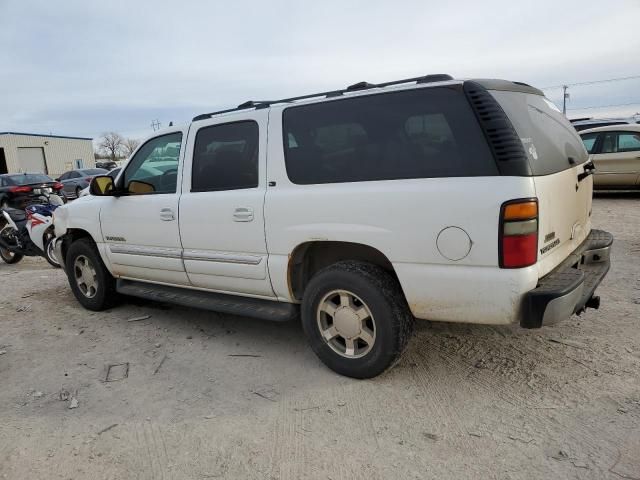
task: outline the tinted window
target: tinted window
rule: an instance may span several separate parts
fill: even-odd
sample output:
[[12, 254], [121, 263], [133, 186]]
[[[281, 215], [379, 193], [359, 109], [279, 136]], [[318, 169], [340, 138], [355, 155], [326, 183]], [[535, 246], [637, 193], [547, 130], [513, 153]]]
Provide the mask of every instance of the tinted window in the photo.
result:
[[257, 123], [252, 121], [244, 121], [201, 128], [196, 135], [194, 151], [192, 178], [192, 192], [214, 191], [253, 188], [258, 186], [258, 143], [259, 131]]
[[69, 179], [79, 178], [82, 176], [79, 172], [73, 171], [68, 173], [66, 178]]
[[584, 146], [588, 153], [592, 153], [597, 138], [599, 134], [597, 133], [588, 133], [590, 134], [585, 134], [581, 136]]
[[[177, 174], [182, 136], [182, 132], [177, 132], [151, 139], [144, 144], [130, 161], [124, 173], [124, 185], [131, 194], [138, 193], [175, 193], [177, 184]], [[149, 188], [129, 188], [130, 182], [135, 180]]]
[[14, 175], [9, 177], [10, 181], [15, 185], [25, 185], [39, 183], [43, 183], [54, 182], [51, 178], [46, 175], [38, 174], [22, 174], [18, 175]]
[[406, 91], [366, 96], [287, 108], [283, 113], [283, 136], [287, 173], [292, 182], [299, 184], [332, 183], [417, 178], [497, 175], [497, 168], [473, 112], [461, 92], [447, 88], [425, 88]]
[[580, 137], [564, 115], [544, 97], [539, 95], [505, 91], [489, 91], [496, 98], [508, 116], [522, 142], [528, 157], [532, 175], [537, 176], [553, 174], [571, 168], [574, 163], [581, 164], [587, 161], [588, 156]]

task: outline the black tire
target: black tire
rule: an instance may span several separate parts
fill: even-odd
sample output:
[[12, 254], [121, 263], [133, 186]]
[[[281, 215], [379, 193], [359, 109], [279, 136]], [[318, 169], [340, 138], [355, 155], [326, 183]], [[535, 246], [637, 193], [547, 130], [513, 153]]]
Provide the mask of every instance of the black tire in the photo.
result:
[[44, 257], [50, 265], [56, 268], [61, 268], [59, 261], [53, 255], [51, 248], [55, 239], [55, 235], [52, 233], [46, 233], [45, 235], [43, 244], [44, 248]]
[[[118, 295], [116, 291], [116, 281], [106, 268], [99, 254], [93, 241], [88, 238], [82, 238], [72, 243], [67, 251], [65, 261], [66, 271], [71, 289], [74, 295], [81, 305], [87, 309], [95, 311], [101, 311], [112, 307], [118, 302]], [[92, 297], [83, 292], [76, 279], [76, 260], [83, 256], [95, 271], [94, 279], [96, 284]]]
[[80, 198], [80, 194], [82, 190], [80, 187], [76, 187], [75, 192], [76, 198]]
[[[11, 252], [8, 250], [0, 248], [0, 257], [5, 263], [10, 264], [15, 264], [19, 262], [23, 259], [23, 255], [16, 253]], [[7, 223], [0, 213], [0, 232], [3, 228], [7, 227]]]
[[[324, 364], [337, 373], [350, 377], [362, 379], [375, 377], [394, 365], [400, 358], [408, 343], [413, 331], [415, 320], [409, 309], [398, 281], [381, 267], [356, 261], [344, 261], [327, 267], [314, 275], [305, 290], [301, 310], [303, 327], [311, 347]], [[321, 332], [320, 305], [336, 291], [351, 293], [357, 303], [352, 305], [356, 308], [367, 307], [373, 322], [374, 340], [371, 347], [364, 343], [362, 356], [345, 357], [346, 351], [341, 354], [335, 350], [340, 348], [340, 340], [347, 341], [338, 335], [331, 343], [324, 338]]]

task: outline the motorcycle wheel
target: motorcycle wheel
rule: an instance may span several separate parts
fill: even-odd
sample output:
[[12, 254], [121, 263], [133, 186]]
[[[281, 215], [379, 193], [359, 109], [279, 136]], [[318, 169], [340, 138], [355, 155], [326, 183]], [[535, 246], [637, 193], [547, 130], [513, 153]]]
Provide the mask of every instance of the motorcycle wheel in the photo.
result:
[[54, 245], [55, 236], [50, 233], [46, 233], [44, 241], [44, 251], [45, 255], [44, 256], [48, 263], [55, 268], [61, 268], [61, 266], [55, 255], [53, 247]]
[[[13, 252], [12, 252], [7, 249], [0, 247], [0, 257], [5, 263], [10, 264], [14, 264], [19, 262], [23, 257], [23, 255]], [[6, 225], [0, 229], [0, 237], [2, 237], [5, 231], [5, 230], [9, 230], [13, 227]]]

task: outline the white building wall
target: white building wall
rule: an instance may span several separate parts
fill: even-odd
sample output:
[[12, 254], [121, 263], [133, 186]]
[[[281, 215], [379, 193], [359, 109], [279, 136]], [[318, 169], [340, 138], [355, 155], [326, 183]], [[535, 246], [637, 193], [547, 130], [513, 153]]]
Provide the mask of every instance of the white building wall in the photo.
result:
[[88, 139], [79, 139], [50, 136], [3, 134], [0, 137], [0, 148], [4, 148], [7, 167], [9, 173], [21, 173], [22, 170], [18, 160], [18, 147], [43, 147], [47, 172], [30, 172], [34, 173], [46, 173], [53, 178], [57, 177], [66, 171], [74, 168], [74, 160], [83, 159], [83, 168], [95, 168], [95, 162], [92, 141]]

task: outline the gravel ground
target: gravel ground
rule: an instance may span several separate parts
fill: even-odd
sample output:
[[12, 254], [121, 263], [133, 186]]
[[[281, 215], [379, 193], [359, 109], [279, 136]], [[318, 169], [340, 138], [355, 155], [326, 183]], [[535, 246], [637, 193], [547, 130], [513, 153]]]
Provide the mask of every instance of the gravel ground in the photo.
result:
[[43, 259], [28, 259], [15, 266], [0, 264], [0, 476], [11, 479], [54, 478], [71, 479], [204, 479], [208, 478], [341, 479], [415, 478], [420, 479], [565, 479], [640, 479], [640, 280], [640, 196], [610, 195], [594, 199], [594, 226], [611, 231], [615, 237], [612, 269], [599, 291], [603, 306], [553, 327], [535, 330], [420, 322], [407, 353], [393, 370], [373, 380], [357, 381], [338, 376], [324, 367], [307, 347], [299, 323], [277, 324], [137, 301], [100, 314], [85, 311], [74, 301], [63, 273], [50, 268]]

